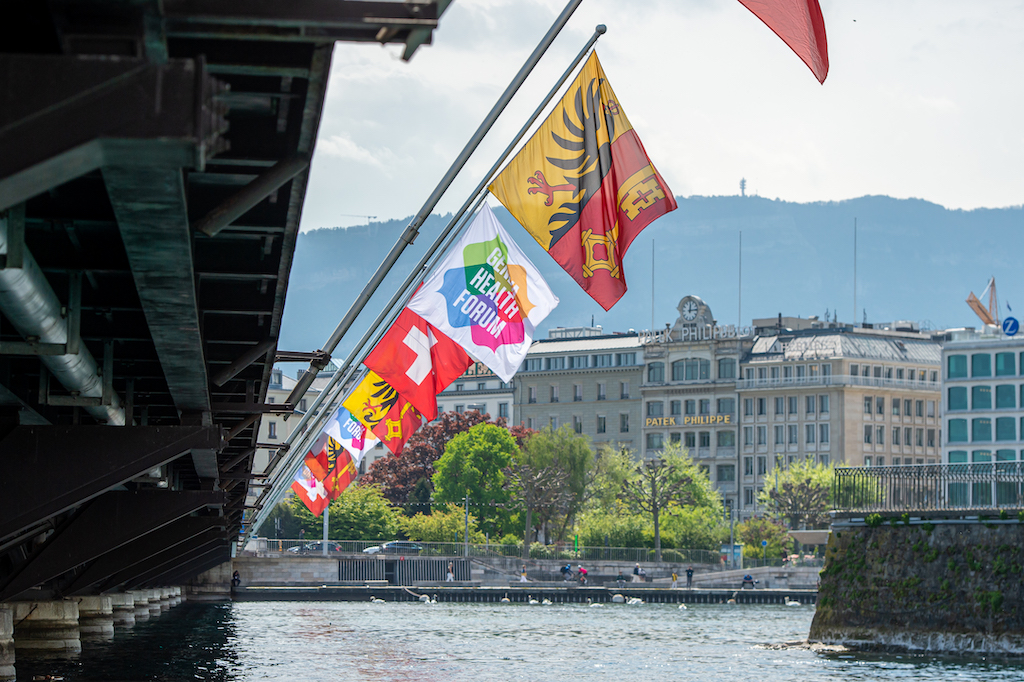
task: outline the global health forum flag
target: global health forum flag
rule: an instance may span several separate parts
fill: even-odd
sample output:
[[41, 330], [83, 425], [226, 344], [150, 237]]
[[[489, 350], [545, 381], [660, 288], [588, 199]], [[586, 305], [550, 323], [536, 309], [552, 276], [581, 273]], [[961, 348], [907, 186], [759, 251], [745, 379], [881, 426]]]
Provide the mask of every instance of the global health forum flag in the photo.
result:
[[520, 366], [532, 342], [535, 328], [558, 305], [558, 300], [534, 266], [506, 232], [485, 203], [466, 233], [406, 306], [464, 348], [472, 356], [487, 366], [505, 382], [509, 382]]
[[557, 106], [526, 145], [488, 188], [561, 267], [605, 310], [609, 310], [627, 291], [622, 260], [633, 239], [651, 222], [678, 207], [670, 190], [652, 164], [607, 79], [594, 52]]

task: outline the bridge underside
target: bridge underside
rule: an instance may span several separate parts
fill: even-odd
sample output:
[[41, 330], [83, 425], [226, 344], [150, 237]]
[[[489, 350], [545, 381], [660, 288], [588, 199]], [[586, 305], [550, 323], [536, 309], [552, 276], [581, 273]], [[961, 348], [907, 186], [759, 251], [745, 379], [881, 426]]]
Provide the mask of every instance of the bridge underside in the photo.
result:
[[305, 0], [301, 3], [179, 0], [53, 0], [47, 3], [8, 3], [0, 8], [0, 244], [0, 601], [33, 591], [34, 598], [158, 584], [187, 578], [225, 558], [243, 526], [246, 502], [257, 481], [252, 466], [262, 414], [291, 411], [291, 406], [263, 404], [275, 354], [299, 221], [335, 40], [401, 44], [406, 60], [430, 38], [447, 3]]

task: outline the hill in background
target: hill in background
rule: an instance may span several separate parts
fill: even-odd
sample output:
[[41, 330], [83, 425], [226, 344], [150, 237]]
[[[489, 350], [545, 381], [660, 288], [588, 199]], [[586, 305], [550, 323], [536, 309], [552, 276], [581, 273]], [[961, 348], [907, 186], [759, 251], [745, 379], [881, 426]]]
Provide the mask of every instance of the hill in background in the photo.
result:
[[[737, 323], [739, 234], [742, 230], [742, 321], [779, 314], [805, 317], [838, 310], [840, 321], [853, 322], [853, 268], [854, 218], [858, 225], [857, 322], [866, 310], [868, 321], [912, 320], [937, 328], [980, 324], [963, 301], [971, 290], [980, 295], [990, 275], [996, 277], [1001, 300], [1024, 307], [1020, 273], [1024, 250], [1024, 207], [962, 211], [919, 200], [872, 196], [844, 201], [800, 204], [757, 197], [678, 197], [679, 209], [656, 221], [637, 237], [623, 262], [629, 292], [607, 313], [575, 284], [502, 207], [495, 213], [549, 282], [561, 303], [538, 331], [541, 339], [550, 327], [601, 324], [606, 332], [650, 328], [659, 327], [675, 321], [677, 301], [689, 293], [703, 297], [721, 324]], [[312, 230], [299, 235], [287, 298], [280, 348], [290, 350], [320, 349], [407, 224], [407, 219], [351, 227]], [[451, 216], [430, 216], [420, 235], [399, 261], [335, 355], [348, 352]], [[652, 241], [654, 245], [654, 281], [652, 286]]]

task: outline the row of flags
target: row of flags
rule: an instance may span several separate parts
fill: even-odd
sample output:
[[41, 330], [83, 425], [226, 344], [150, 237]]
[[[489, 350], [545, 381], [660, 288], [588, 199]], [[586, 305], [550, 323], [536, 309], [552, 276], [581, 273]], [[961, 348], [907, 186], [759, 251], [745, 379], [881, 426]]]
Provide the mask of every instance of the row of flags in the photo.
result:
[[[425, 422], [437, 418], [437, 396], [478, 360], [508, 383], [526, 357], [537, 326], [558, 305], [558, 298], [485, 203], [457, 245], [420, 287], [365, 360], [366, 373], [328, 423], [308, 453], [292, 488], [316, 516], [351, 483], [363, 455], [379, 441], [397, 456], [412, 434]], [[627, 291], [623, 259], [634, 238], [658, 217], [678, 208], [672, 193], [651, 162], [615, 94], [594, 51], [560, 102], [533, 136], [488, 188], [551, 257], [605, 310], [609, 310]], [[775, 31], [823, 81], [828, 67], [823, 21], [816, 0], [739, 0]]]

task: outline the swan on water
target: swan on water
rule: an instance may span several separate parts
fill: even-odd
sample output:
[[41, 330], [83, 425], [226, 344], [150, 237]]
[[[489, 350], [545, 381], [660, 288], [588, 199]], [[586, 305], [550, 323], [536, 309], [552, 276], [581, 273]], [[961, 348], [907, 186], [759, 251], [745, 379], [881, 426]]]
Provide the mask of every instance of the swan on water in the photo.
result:
[[500, 601], [500, 603], [510, 603], [510, 599], [508, 597], [506, 592], [504, 596]]
[[534, 605], [539, 604], [540, 602], [532, 597], [532, 595], [528, 595], [528, 603]]
[[551, 605], [552, 603], [550, 599], [546, 598], [544, 598], [541, 603], [543, 605]]
[[797, 600], [791, 600], [787, 594], [784, 598], [785, 600], [785, 605], [790, 606], [800, 606], [803, 604]]
[[687, 610], [687, 608], [686, 604], [682, 603], [680, 603], [678, 607], [681, 610]]
[[385, 600], [378, 598], [374, 596], [371, 596], [370, 601], [372, 603], [386, 603]]

